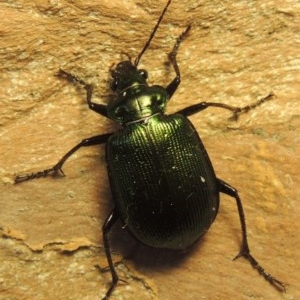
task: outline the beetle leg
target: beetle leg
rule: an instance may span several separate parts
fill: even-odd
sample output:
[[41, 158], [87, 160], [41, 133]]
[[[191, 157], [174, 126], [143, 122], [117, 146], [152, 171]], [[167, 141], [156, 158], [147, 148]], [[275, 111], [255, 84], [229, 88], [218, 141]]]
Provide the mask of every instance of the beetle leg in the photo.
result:
[[256, 269], [259, 273], [261, 275], [274, 286], [281, 291], [285, 291], [286, 289], [285, 284], [278, 280], [270, 274], [265, 271], [260, 265], [257, 261], [250, 253], [247, 237], [247, 232], [244, 212], [241, 200], [236, 189], [225, 182], [219, 179], [218, 181], [219, 192], [223, 193], [235, 198], [238, 210], [241, 225], [242, 233], [242, 244], [241, 249], [238, 255], [234, 259], [234, 260], [242, 256], [246, 258], [250, 263], [254, 269]]
[[93, 85], [87, 83], [78, 77], [61, 69], [59, 69], [58, 73], [55, 75], [59, 77], [65, 78], [70, 81], [73, 82], [81, 84], [85, 89], [87, 93], [87, 102], [90, 109], [104, 116], [105, 117], [107, 117], [107, 112], [106, 105], [100, 104], [99, 104], [92, 102]]
[[180, 44], [187, 35], [190, 29], [191, 29], [191, 25], [188, 25], [186, 29], [181, 34], [177, 39], [175, 44], [172, 50], [168, 55], [169, 60], [173, 66], [174, 70], [175, 70], [176, 76], [173, 80], [166, 88], [166, 90], [169, 96], [170, 99], [174, 93], [179, 85], [181, 81], [181, 77], [179, 68], [177, 62], [176, 58], [178, 49], [180, 45]]
[[51, 168], [40, 171], [34, 173], [23, 175], [18, 175], [15, 179], [15, 183], [19, 183], [25, 181], [37, 178], [45, 177], [49, 175], [54, 175], [60, 172], [63, 175], [62, 167], [66, 160], [74, 153], [80, 148], [83, 147], [91, 146], [105, 143], [108, 139], [113, 133], [106, 133], [108, 134], [104, 134], [91, 137], [83, 140], [78, 144], [70, 150], [60, 159], [58, 163]]
[[254, 103], [252, 104], [247, 105], [243, 107], [237, 107], [221, 103], [211, 102], [201, 102], [190, 106], [178, 111], [178, 112], [175, 113], [181, 114], [185, 116], [190, 116], [203, 110], [209, 107], [217, 107], [226, 109], [232, 111], [233, 113], [232, 120], [237, 120], [240, 114], [245, 113], [259, 106], [265, 102], [271, 100], [274, 96], [273, 92], [270, 92], [268, 95], [260, 99]]
[[106, 256], [111, 274], [112, 278], [112, 281], [110, 286], [106, 293], [105, 297], [101, 300], [107, 300], [110, 296], [117, 284], [119, 279], [114, 266], [111, 255], [110, 245], [108, 239], [108, 234], [113, 225], [115, 224], [118, 218], [117, 213], [114, 208], [111, 212], [103, 225], [102, 229], [104, 246], [105, 250]]

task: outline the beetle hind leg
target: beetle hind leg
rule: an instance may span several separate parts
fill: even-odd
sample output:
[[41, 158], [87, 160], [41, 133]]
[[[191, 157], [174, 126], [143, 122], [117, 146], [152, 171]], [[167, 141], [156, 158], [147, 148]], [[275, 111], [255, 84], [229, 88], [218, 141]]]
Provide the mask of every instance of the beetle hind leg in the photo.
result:
[[254, 269], [256, 269], [259, 273], [261, 275], [270, 283], [276, 288], [284, 293], [286, 291], [286, 287], [284, 283], [278, 280], [270, 274], [265, 271], [264, 269], [250, 253], [247, 236], [247, 232], [244, 212], [241, 200], [236, 189], [231, 186], [218, 178], [219, 192], [223, 193], [235, 198], [238, 210], [241, 225], [242, 233], [242, 244], [241, 249], [238, 255], [234, 259], [234, 260], [242, 256], [248, 260]]
[[113, 208], [112, 212], [111, 212], [103, 225], [102, 229], [103, 235], [103, 239], [106, 256], [108, 263], [108, 267], [110, 271], [112, 277], [112, 281], [108, 290], [107, 291], [105, 297], [101, 299], [103, 300], [107, 300], [110, 296], [118, 283], [119, 279], [118, 275], [117, 275], [115, 267], [113, 262], [112, 259], [109, 241], [108, 238], [108, 234], [111, 228], [116, 222], [118, 218], [116, 211]]

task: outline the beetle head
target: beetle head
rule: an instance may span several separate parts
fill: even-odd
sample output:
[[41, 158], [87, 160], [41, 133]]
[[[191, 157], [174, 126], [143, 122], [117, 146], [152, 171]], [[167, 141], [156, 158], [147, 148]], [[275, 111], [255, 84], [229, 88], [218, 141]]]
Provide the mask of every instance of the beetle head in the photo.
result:
[[129, 60], [118, 63], [117, 66], [111, 72], [113, 80], [111, 84], [112, 90], [117, 92], [117, 97], [107, 105], [108, 117], [122, 124], [122, 125], [146, 120], [147, 118], [164, 111], [168, 98], [167, 92], [163, 87], [157, 86], [153, 86], [149, 87], [147, 83], [147, 71], [143, 69], [139, 69]]
[[143, 69], [138, 69], [135, 65], [134, 66], [130, 60], [125, 60], [127, 61], [123, 61], [119, 62], [115, 68], [116, 69], [111, 70], [111, 74], [112, 78], [111, 87], [112, 90], [118, 92], [116, 93], [120, 93], [127, 89], [136, 85], [147, 85], [147, 71]]

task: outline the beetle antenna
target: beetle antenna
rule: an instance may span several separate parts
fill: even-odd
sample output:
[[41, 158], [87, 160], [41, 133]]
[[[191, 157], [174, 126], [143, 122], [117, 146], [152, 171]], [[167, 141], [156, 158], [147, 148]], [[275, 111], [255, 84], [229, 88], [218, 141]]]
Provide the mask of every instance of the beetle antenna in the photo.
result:
[[172, 0], [169, 0], [166, 5], [156, 24], [149, 38], [141, 52], [139, 54], [136, 58], [134, 62], [134, 66], [137, 67], [142, 56], [146, 50], [149, 46], [161, 22], [166, 11]]

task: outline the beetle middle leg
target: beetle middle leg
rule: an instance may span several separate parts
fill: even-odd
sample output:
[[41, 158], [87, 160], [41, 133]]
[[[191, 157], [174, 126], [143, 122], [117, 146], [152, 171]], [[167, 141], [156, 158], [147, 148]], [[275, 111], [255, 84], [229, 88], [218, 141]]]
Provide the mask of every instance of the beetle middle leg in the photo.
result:
[[54, 175], [60, 172], [63, 175], [62, 167], [66, 160], [80, 148], [83, 147], [91, 146], [105, 143], [112, 134], [113, 133], [106, 133], [108, 134], [104, 134], [91, 137], [83, 140], [78, 144], [70, 150], [51, 168], [29, 174], [21, 175], [16, 176], [15, 181], [15, 183], [19, 183], [25, 181], [48, 176], [49, 175]]
[[267, 101], [271, 100], [274, 96], [273, 92], [270, 92], [268, 95], [260, 99], [254, 103], [247, 105], [243, 107], [237, 107], [221, 103], [213, 102], [201, 102], [187, 107], [183, 109], [176, 112], [176, 113], [181, 114], [187, 117], [199, 112], [209, 107], [217, 107], [226, 109], [232, 112], [233, 114], [232, 118], [230, 119], [237, 120], [240, 114], [246, 113], [255, 108], [261, 105]]
[[238, 194], [238, 191], [227, 183], [219, 179], [218, 180], [219, 192], [223, 193], [235, 198], [238, 210], [240, 221], [242, 233], [242, 244], [241, 249], [238, 255], [234, 259], [234, 260], [242, 256], [248, 260], [252, 266], [254, 268], [269, 282], [279, 290], [284, 292], [286, 289], [285, 284], [278, 280], [269, 273], [267, 273], [264, 269], [250, 253], [247, 236], [247, 232], [244, 212], [241, 200]]

